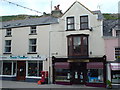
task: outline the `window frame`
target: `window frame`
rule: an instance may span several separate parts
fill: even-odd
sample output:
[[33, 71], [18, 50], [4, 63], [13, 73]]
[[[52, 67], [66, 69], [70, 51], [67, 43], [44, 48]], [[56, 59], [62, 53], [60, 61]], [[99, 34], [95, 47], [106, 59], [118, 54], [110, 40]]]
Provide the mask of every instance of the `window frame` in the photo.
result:
[[120, 37], [120, 30], [116, 30], [116, 37]]
[[[68, 56], [88, 56], [89, 48], [88, 50], [88, 44], [89, 46], [88, 41], [88, 35], [69, 35], [71, 36], [67, 36], [68, 48]], [[73, 38], [75, 37], [77, 37], [81, 38], [80, 41], [81, 39], [80, 43], [81, 41], [81, 48], [80, 46], [81, 53], [76, 54], [73, 49], [74, 47], [73, 43], [74, 44]], [[87, 45], [85, 45], [84, 44], [83, 37], [86, 37], [87, 39]], [[86, 48], [87, 51], [84, 53], [84, 49]], [[68, 40], [71, 38], [71, 41]], [[83, 49], [84, 46], [86, 47], [84, 48]], [[70, 46], [70, 44], [71, 44], [71, 45]]]
[[28, 35], [36, 35], [37, 33], [37, 29], [36, 28], [38, 27], [34, 26], [31, 26], [30, 29], [30, 34]]
[[12, 35], [12, 29], [11, 28], [7, 28], [6, 31], [6, 36], [4, 37], [11, 37]]
[[[11, 53], [11, 50], [12, 40], [5, 40], [5, 45], [4, 52], [7, 53]], [[7, 41], [10, 41], [10, 44], [8, 45], [7, 46]], [[8, 51], [7, 48], [11, 49]]]
[[[70, 31], [75, 30], [75, 22], [74, 24], [75, 20], [73, 15], [72, 17], [67, 17], [66, 20], [67, 18], [66, 22], [67, 20], [66, 24], [67, 22], [66, 26], [67, 24], [67, 31]], [[70, 22], [70, 23], [67, 21], [71, 20], [71, 18], [73, 22]], [[73, 26], [74, 27], [69, 29], [68, 26], [69, 28], [69, 26]]]
[[[80, 30], [84, 30], [89, 29], [89, 19], [88, 15], [83, 15], [85, 16], [80, 16]], [[87, 17], [87, 21], [82, 21], [82, 18], [84, 18]], [[84, 25], [87, 24], [87, 27], [83, 28], [82, 25]]]
[[[29, 39], [29, 53], [35, 53], [36, 55], [37, 51], [37, 39], [36, 38], [33, 38]], [[36, 44], [32, 44], [30, 41], [32, 40], [36, 40], [35, 43]], [[35, 51], [31, 48], [35, 47]]]
[[115, 57], [116, 59], [120, 59], [120, 47], [115, 47]]

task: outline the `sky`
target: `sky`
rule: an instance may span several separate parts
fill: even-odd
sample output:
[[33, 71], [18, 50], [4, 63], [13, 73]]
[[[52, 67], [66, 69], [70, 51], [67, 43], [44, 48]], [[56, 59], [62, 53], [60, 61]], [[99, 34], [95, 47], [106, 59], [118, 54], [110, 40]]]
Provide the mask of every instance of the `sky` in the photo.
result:
[[[120, 0], [0, 0], [0, 16], [13, 15], [23, 14], [32, 15], [41, 15], [44, 13], [42, 12], [50, 13], [51, 11], [51, 6], [52, 6], [52, 10], [54, 10], [54, 6], [57, 6], [58, 4], [60, 5], [60, 9], [61, 9], [63, 13], [76, 1], [78, 1], [88, 8], [92, 11], [99, 10], [101, 10], [102, 13], [118, 13], [118, 7], [120, 7], [118, 4], [118, 3]], [[24, 8], [22, 8], [16, 5], [11, 4], [5, 1], [9, 1], [31, 9], [36, 10], [40, 12], [42, 13], [38, 13]], [[51, 3], [52, 1], [52, 4]]]

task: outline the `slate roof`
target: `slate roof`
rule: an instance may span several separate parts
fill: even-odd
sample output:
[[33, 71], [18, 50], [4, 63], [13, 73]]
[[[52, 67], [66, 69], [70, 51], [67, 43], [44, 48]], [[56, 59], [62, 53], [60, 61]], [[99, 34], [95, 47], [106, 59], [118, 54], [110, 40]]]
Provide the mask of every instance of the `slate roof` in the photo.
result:
[[21, 27], [25, 26], [38, 25], [42, 25], [53, 24], [58, 23], [58, 18], [53, 17], [49, 16], [48, 17], [34, 18], [29, 19], [19, 20], [12, 21], [2, 22], [2, 26], [1, 24], [0, 28], [8, 28]]
[[112, 30], [113, 28], [117, 30], [120, 30], [120, 22], [119, 24], [120, 20], [120, 19], [115, 19], [113, 20], [104, 20], [103, 23], [103, 36], [112, 36]]
[[103, 20], [104, 18], [104, 17], [101, 12], [100, 10], [95, 10], [97, 11], [91, 11], [95, 14], [98, 14], [98, 20]]

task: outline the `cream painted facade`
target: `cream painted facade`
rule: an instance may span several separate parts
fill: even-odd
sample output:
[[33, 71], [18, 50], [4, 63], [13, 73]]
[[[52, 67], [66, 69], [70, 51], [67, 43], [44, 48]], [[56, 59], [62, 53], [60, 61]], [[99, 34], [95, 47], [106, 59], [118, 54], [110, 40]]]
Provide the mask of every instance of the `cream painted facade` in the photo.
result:
[[[89, 10], [83, 6], [83, 5], [76, 1], [64, 14], [61, 18], [58, 18], [58, 23], [54, 24], [42, 25], [37, 25], [36, 31], [37, 29], [37, 35], [29, 35], [30, 33], [30, 26], [18, 27], [12, 28], [12, 37], [5, 37], [6, 33], [6, 29], [4, 29], [0, 30], [0, 36], [4, 36], [1, 38], [0, 39], [0, 48], [0, 55], [3, 56], [5, 44], [5, 40], [12, 40], [11, 51], [12, 54], [5, 54], [5, 55], [10, 56], [10, 55], [15, 56], [28, 56], [41, 55], [45, 56], [47, 60], [45, 61], [43, 61], [43, 71], [49, 71], [49, 69], [52, 71], [52, 62], [51, 58], [52, 56], [59, 57], [68, 57], [68, 49], [67, 36], [73, 34], [71, 35], [80, 34], [85, 34], [89, 35], [88, 37], [89, 53], [89, 57], [101, 57], [105, 54], [104, 41], [102, 37], [103, 36], [102, 25], [103, 25], [102, 20], [98, 20], [98, 15], [96, 14], [94, 14]], [[80, 16], [85, 16], [83, 15], [88, 15], [89, 26], [90, 30], [92, 27], [92, 31], [88, 30], [80, 30]], [[73, 16], [74, 16], [75, 20], [75, 30], [73, 31], [65, 31], [67, 30], [66, 27], [66, 18]], [[33, 39], [36, 38], [37, 40], [37, 48], [36, 50], [37, 54], [28, 54], [29, 52], [29, 39]], [[50, 77], [52, 78], [52, 72], [51, 73]], [[91, 55], [90, 53], [91, 51]]]

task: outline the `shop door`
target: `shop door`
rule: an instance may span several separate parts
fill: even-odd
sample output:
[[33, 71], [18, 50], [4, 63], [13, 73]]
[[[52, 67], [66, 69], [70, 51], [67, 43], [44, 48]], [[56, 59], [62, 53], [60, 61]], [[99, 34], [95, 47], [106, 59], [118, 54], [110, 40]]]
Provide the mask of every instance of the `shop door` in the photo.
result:
[[19, 80], [25, 80], [26, 72], [26, 61], [18, 61], [17, 64], [17, 75], [16, 79]]
[[73, 63], [75, 64], [72, 66], [74, 66], [72, 72], [73, 73], [72, 82], [74, 84], [85, 84], [86, 76], [85, 78], [86, 74], [85, 76], [86, 72], [86, 69], [84, 65], [86, 64], [77, 63]]

